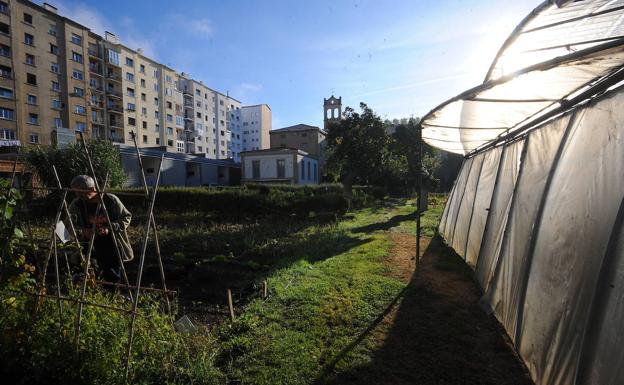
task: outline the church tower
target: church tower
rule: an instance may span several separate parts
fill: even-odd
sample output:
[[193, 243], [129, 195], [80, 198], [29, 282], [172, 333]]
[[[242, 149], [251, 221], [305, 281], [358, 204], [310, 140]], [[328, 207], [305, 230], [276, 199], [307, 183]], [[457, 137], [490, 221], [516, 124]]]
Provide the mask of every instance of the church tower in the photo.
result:
[[340, 120], [341, 119], [342, 111], [341, 97], [336, 98], [332, 95], [330, 98], [326, 99], [324, 97], [324, 130], [327, 130], [329, 125]]

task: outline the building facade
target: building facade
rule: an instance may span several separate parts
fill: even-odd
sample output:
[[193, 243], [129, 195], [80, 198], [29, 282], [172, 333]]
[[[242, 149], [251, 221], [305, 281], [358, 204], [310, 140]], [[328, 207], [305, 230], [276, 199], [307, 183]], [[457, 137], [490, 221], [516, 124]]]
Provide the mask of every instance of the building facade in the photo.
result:
[[[137, 146], [158, 148], [164, 151], [189, 154], [215, 159], [230, 159], [240, 163], [240, 154], [243, 150], [243, 140], [241, 101], [207, 87], [203, 83], [145, 56], [140, 49], [134, 50], [124, 46], [114, 34], [107, 32], [104, 37], [94, 33], [88, 28], [58, 14], [56, 8], [46, 3], [41, 6], [26, 0], [0, 0], [0, 145], [15, 147], [30, 144], [57, 145], [62, 146], [75, 140], [78, 133], [82, 133], [87, 137], [110, 140], [115, 143], [133, 145], [132, 133], [136, 133]], [[267, 105], [262, 111], [262, 127], [271, 127], [266, 120]]]
[[295, 148], [306, 152], [320, 160], [321, 164], [323, 163], [326, 140], [326, 133], [318, 127], [304, 124], [300, 124], [270, 131], [270, 148]]
[[317, 159], [304, 151], [288, 148], [278, 148], [274, 149], [258, 150], [242, 153], [242, 159], [241, 163], [242, 173], [242, 183], [281, 183], [301, 185], [310, 184], [318, 184], [319, 180], [319, 167]]
[[266, 104], [258, 104], [260, 105], [244, 106], [241, 108], [242, 128], [242, 150], [245, 151], [262, 150], [270, 148], [270, 135], [269, 133], [272, 128], [272, 113], [270, 107]]

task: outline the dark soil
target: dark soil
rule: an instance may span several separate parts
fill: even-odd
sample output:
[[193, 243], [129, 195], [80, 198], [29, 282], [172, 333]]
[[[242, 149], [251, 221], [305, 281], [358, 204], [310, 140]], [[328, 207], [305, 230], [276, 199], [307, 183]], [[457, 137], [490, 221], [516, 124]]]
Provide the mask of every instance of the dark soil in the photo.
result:
[[415, 236], [396, 233], [392, 235], [395, 246], [392, 254], [387, 260], [391, 275], [409, 282], [401, 300], [396, 303], [378, 325], [369, 332], [378, 347], [371, 362], [345, 373], [338, 374], [321, 382], [333, 384], [490, 384], [494, 385], [511, 384], [533, 384], [524, 365], [519, 359], [502, 328], [494, 318], [485, 314], [478, 304], [480, 292], [472, 279], [472, 273], [462, 260], [437, 237], [432, 240], [422, 240], [421, 249], [425, 251], [415, 275]]

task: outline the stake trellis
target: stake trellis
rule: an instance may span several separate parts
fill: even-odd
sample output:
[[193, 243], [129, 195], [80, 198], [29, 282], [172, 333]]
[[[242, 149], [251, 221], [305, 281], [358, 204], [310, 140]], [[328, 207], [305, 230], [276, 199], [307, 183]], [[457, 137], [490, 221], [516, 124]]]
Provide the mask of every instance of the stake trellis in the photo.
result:
[[[34, 292], [19, 292], [19, 294], [31, 295], [42, 300], [54, 300], [58, 305], [59, 328], [63, 328], [64, 313], [68, 310], [62, 303], [76, 303], [76, 313], [74, 329], [74, 339], [77, 354], [80, 354], [80, 338], [83, 310], [84, 306], [92, 306], [128, 315], [128, 336], [126, 354], [123, 360], [125, 381], [129, 380], [132, 361], [132, 345], [135, 329], [135, 319], [140, 313], [138, 305], [141, 291], [161, 293], [165, 300], [167, 313], [173, 326], [173, 316], [169, 297], [175, 295], [175, 291], [167, 289], [163, 264], [160, 249], [156, 221], [153, 212], [165, 155], [161, 156], [159, 168], [155, 184], [151, 189], [147, 184], [140, 152], [133, 132], [131, 132], [137, 155], [145, 192], [141, 194], [131, 193], [117, 195], [138, 195], [150, 200], [142, 242], [142, 246], [135, 285], [131, 285], [124, 266], [120, 245], [114, 231], [110, 216], [104, 202], [104, 197], [107, 193], [109, 174], [105, 177], [103, 186], [99, 185], [92, 158], [83, 135], [79, 137], [89, 170], [88, 174], [93, 177], [98, 201], [96, 213], [101, 211], [104, 215], [114, 246], [115, 254], [119, 261], [123, 283], [96, 281], [91, 265], [91, 257], [93, 250], [96, 231], [93, 223], [86, 253], [84, 253], [67, 201], [67, 196], [70, 191], [80, 191], [63, 186], [57, 172], [56, 167], [51, 166], [57, 186], [33, 187], [18, 186], [20, 191], [37, 191], [60, 192], [61, 196], [50, 231], [49, 248], [42, 263], [43, 267], [38, 282], [38, 289]], [[69, 240], [65, 241], [68, 245], [76, 247], [83, 268], [79, 296], [66, 295], [62, 293], [62, 271], [59, 258], [59, 251], [56, 227], [63, 216], [69, 225]], [[98, 285], [111, 286], [118, 290], [125, 290], [132, 303], [131, 307], [127, 309], [120, 306], [112, 306], [87, 300], [86, 295], [89, 279]], [[158, 264], [162, 288], [140, 287], [150, 236], [152, 232], [156, 258]], [[54, 294], [48, 293], [47, 280], [49, 260], [54, 261], [55, 286]], [[20, 154], [14, 160], [12, 176], [5, 196], [9, 198], [13, 187]], [[68, 276], [67, 283], [72, 287], [72, 273], [65, 250], [63, 247]], [[30, 242], [34, 245], [34, 234], [29, 230]], [[38, 311], [40, 301], [35, 301], [35, 311]], [[8, 199], [3, 208], [3, 212], [7, 211]]]

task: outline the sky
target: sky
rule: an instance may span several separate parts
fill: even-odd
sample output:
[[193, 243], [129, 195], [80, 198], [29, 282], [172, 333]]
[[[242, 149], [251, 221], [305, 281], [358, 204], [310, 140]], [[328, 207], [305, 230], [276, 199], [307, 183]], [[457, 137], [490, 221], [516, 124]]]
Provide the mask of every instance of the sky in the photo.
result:
[[108, 30], [117, 35], [125, 45], [133, 49], [142, 48], [147, 56], [201, 81], [213, 89], [228, 94], [246, 105], [265, 103], [271, 107], [274, 129], [301, 123], [323, 127], [323, 99], [332, 95], [341, 96], [343, 105], [358, 109], [360, 102], [364, 102], [383, 118], [421, 117], [439, 104], [465, 90], [481, 83], [498, 49], [516, 26], [541, 1], [463, 0], [316, 0], [312, 1], [282, 0], [175, 1], [155, 0], [118, 0], [98, 1], [76, 0], [48, 0], [59, 12], [101, 34]]

